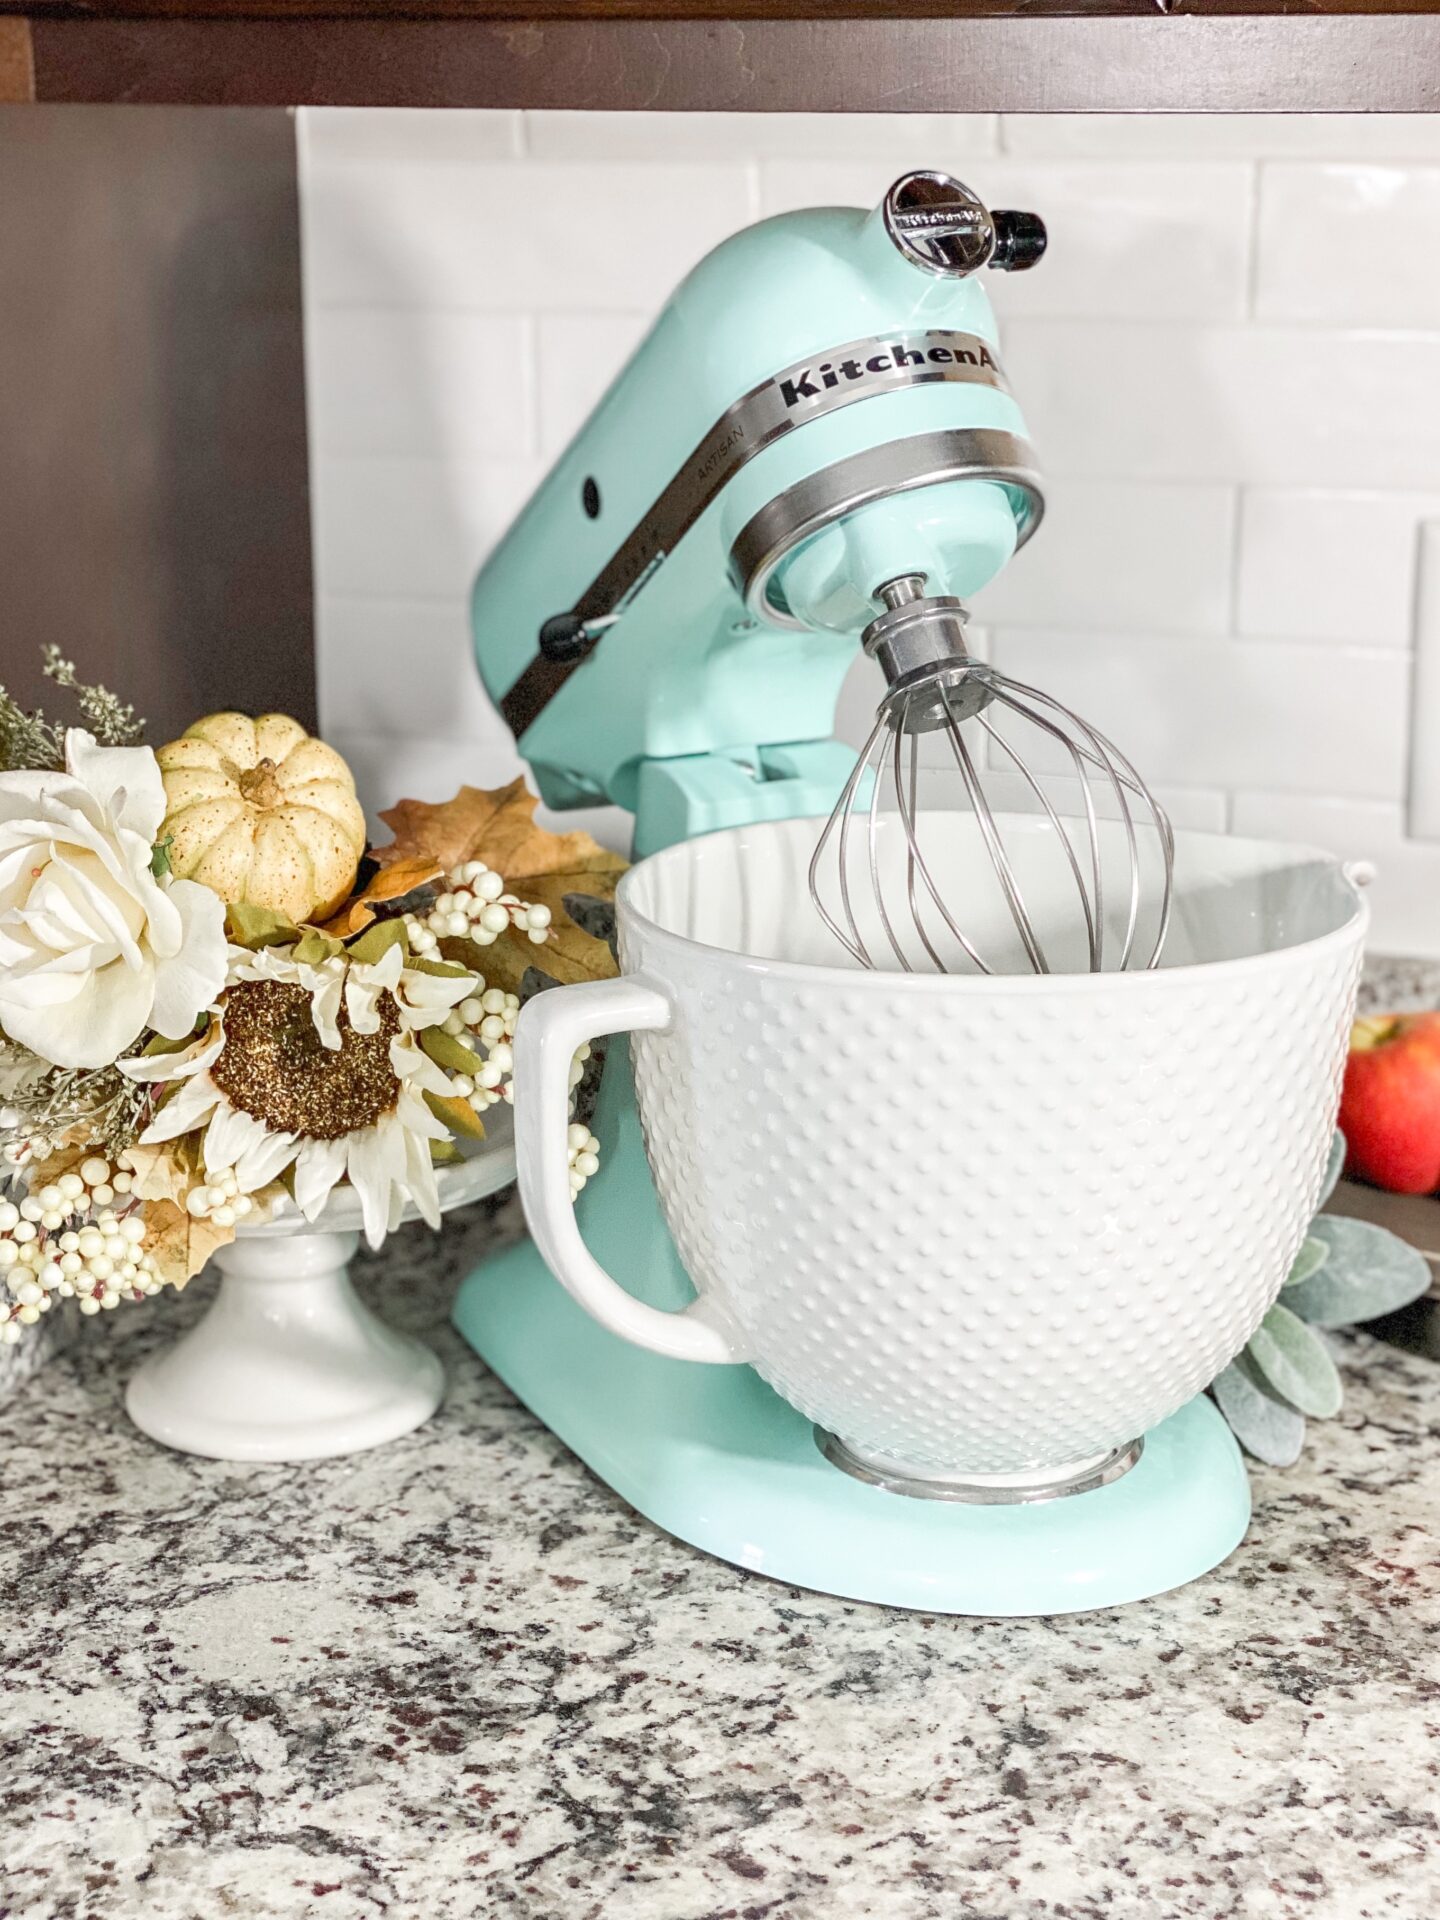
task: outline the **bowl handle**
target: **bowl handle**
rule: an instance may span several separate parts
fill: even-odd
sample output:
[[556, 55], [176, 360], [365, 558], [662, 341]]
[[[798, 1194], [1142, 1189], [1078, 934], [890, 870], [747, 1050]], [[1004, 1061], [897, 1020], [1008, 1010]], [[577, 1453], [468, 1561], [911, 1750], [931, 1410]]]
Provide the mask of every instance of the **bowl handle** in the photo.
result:
[[733, 1330], [702, 1297], [678, 1313], [649, 1306], [624, 1290], [599, 1264], [585, 1246], [576, 1221], [565, 1144], [570, 1117], [570, 1064], [579, 1046], [600, 1035], [670, 1027], [673, 1009], [665, 995], [636, 975], [538, 992], [522, 1009], [515, 1036], [514, 1098], [518, 1185], [528, 1225], [543, 1260], [572, 1297], [606, 1329], [636, 1345], [665, 1356], [714, 1363], [744, 1361]]

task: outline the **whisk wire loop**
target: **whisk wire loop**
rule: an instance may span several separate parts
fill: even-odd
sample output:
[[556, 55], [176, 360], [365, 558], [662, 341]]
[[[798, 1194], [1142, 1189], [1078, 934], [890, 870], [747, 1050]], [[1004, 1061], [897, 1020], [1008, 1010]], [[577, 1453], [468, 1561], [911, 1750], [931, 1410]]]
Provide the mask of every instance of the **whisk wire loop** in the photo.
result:
[[946, 733], [956, 759], [969, 800], [1018, 933], [1034, 970], [1041, 973], [1050, 972], [1048, 961], [1031, 919], [1025, 908], [1010, 859], [951, 704], [949, 689], [941, 683], [940, 692], [946, 715]]
[[[897, 796], [907, 844], [907, 861], [920, 876], [933, 903], [950, 932], [977, 970], [987, 975], [993, 972], [970, 939], [954, 918], [931, 874], [918, 839], [916, 796], [918, 784], [918, 741], [912, 733], [912, 777], [908, 798], [904, 795]], [[912, 889], [910, 898], [917, 931], [938, 972], [943, 973], [948, 970], [932, 943], [916, 906]], [[907, 959], [903, 964], [907, 971], [914, 971]]]
[[[920, 732], [943, 731], [959, 774], [968, 808], [1018, 943], [1015, 954], [1031, 972], [1049, 973], [1056, 963], [1049, 942], [1064, 922], [1047, 915], [1043, 933], [965, 730], [973, 721], [977, 739], [992, 744], [991, 766], [1002, 756], [1038, 807], [1078, 900], [1085, 963], [1091, 972], [1158, 966], [1169, 926], [1173, 899], [1174, 836], [1167, 815], [1132, 764], [1103, 733], [1054, 696], [961, 655], [928, 674], [911, 672], [889, 689], [838, 803], [818, 839], [809, 868], [809, 892], [823, 922], [853, 959], [870, 970], [883, 964], [871, 953], [877, 924], [895, 964], [908, 973], [929, 967], [942, 974], [966, 965], [986, 974], [1012, 969], [994, 965], [948, 901], [922, 845], [918, 801]], [[1058, 747], [1071, 767], [1080, 802], [1080, 820], [1067, 823], [1022, 751], [993, 716], [1006, 713]], [[1149, 921], [1141, 824], [1152, 830], [1163, 874], [1153, 940], [1141, 961], [1140, 928]], [[860, 866], [869, 896], [857, 902], [851, 828], [865, 774], [872, 776]], [[1113, 962], [1106, 942], [1108, 878], [1119, 877], [1123, 919]], [[903, 835], [903, 848], [892, 861], [884, 844], [888, 785]], [[834, 843], [838, 860], [839, 916], [826, 901], [827, 853]], [[1096, 796], [1105, 796], [1118, 820], [1118, 842], [1102, 828]], [[933, 910], [960, 951], [951, 955], [928, 925]], [[886, 893], [903, 864], [903, 911]], [[1031, 842], [1021, 864], [1028, 873], [1036, 856]], [[1107, 858], [1124, 869], [1107, 878]], [[917, 940], [924, 958], [911, 955]]]
[[[982, 714], [977, 716], [977, 723], [989, 739], [1005, 753], [1043, 810], [1068, 861], [1076, 884], [1085, 920], [1091, 971], [1100, 971], [1103, 964], [1103, 919], [1097, 919], [1076, 854], [1055, 807], [1027, 764], [1000, 732]], [[1092, 851], [1092, 880], [1097, 901], [1103, 910], [1103, 878], [1093, 801], [1079, 757], [1075, 754], [1076, 771], [1087, 819], [1089, 845]], [[1074, 747], [1058, 729], [1044, 721], [1045, 729], [1064, 745]]]

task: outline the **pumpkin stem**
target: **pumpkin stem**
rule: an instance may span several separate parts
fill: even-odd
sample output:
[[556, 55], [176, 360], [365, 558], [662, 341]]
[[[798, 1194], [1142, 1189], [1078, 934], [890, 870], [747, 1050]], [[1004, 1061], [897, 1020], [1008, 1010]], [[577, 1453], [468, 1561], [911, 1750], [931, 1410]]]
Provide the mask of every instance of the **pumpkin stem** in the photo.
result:
[[260, 760], [256, 766], [241, 773], [238, 782], [242, 798], [261, 809], [270, 809], [281, 805], [282, 793], [275, 761], [267, 757]]

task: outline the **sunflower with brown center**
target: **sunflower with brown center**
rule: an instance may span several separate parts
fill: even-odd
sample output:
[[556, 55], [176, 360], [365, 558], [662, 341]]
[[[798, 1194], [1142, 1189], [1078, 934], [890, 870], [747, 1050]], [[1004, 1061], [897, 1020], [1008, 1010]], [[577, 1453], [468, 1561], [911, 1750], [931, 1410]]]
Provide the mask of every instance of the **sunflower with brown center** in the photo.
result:
[[441, 974], [412, 967], [402, 939], [368, 963], [343, 953], [317, 963], [299, 961], [292, 947], [232, 948], [227, 988], [204, 1030], [180, 1052], [121, 1062], [127, 1074], [156, 1084], [160, 1103], [140, 1142], [149, 1145], [203, 1130], [200, 1159], [207, 1180], [233, 1173], [240, 1192], [255, 1193], [289, 1170], [296, 1203], [314, 1220], [337, 1182], [347, 1178], [360, 1194], [367, 1240], [377, 1246], [411, 1202], [432, 1226], [441, 1219], [430, 1143], [452, 1138], [425, 1097], [453, 1098], [449, 1077], [424, 1052], [418, 1036], [440, 1024], [478, 985], [473, 973]]

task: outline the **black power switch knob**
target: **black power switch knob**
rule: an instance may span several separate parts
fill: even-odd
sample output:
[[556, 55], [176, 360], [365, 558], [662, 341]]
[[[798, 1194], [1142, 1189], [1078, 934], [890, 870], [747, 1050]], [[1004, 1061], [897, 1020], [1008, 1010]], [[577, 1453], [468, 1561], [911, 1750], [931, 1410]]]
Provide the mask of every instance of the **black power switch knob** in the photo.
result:
[[1024, 211], [996, 209], [992, 214], [995, 236], [995, 246], [988, 264], [992, 269], [1003, 271], [1024, 271], [1034, 266], [1044, 254], [1047, 243], [1047, 231], [1040, 215]]
[[547, 618], [540, 627], [538, 639], [539, 652], [546, 660], [559, 664], [575, 661], [583, 657], [593, 643], [582, 617], [572, 612], [565, 612]]

